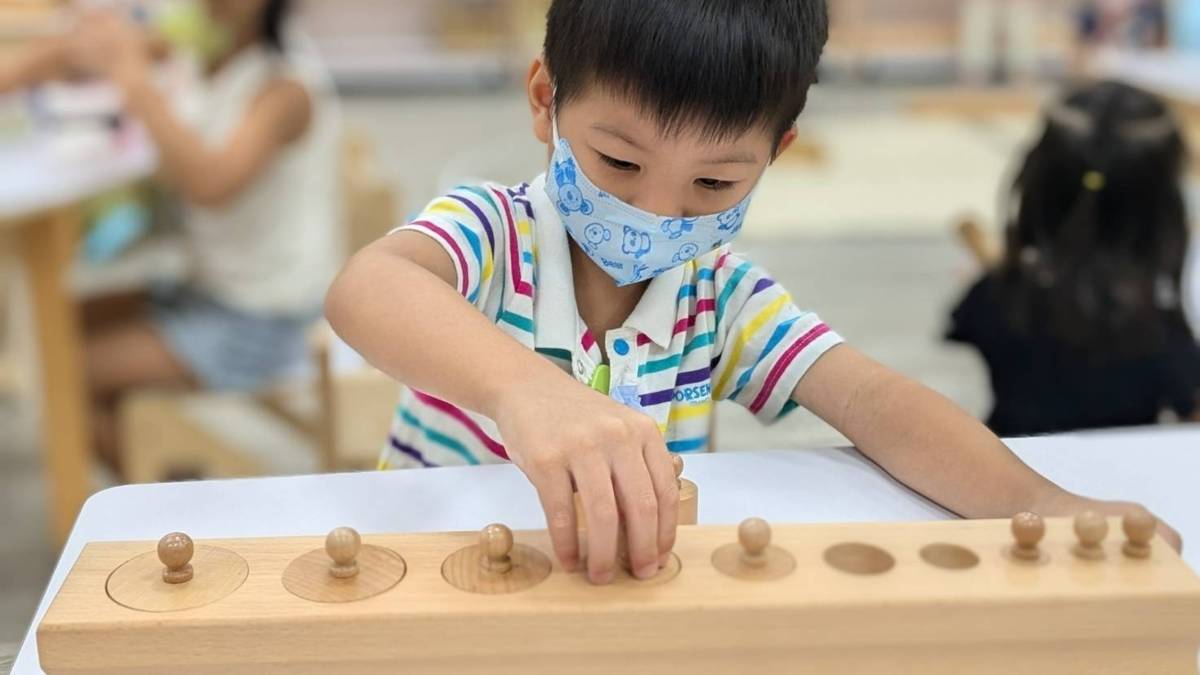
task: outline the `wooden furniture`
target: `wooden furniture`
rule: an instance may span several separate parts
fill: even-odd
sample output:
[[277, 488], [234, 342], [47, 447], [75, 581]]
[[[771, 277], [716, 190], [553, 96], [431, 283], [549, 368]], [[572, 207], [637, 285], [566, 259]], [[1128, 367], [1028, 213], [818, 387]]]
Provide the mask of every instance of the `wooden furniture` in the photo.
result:
[[336, 373], [328, 349], [327, 325], [318, 325], [311, 356], [312, 373], [257, 394], [193, 391], [147, 390], [129, 394], [119, 410], [124, 478], [131, 483], [152, 483], [170, 480], [230, 478], [373, 469], [387, 434], [400, 387], [392, 379], [371, 368]]
[[[891, 0], [831, 0], [831, 30], [826, 59], [828, 63], [846, 63], [852, 72], [861, 72], [864, 66], [871, 63], [897, 62], [933, 57], [951, 62], [976, 58], [990, 59], [999, 36], [992, 33], [997, 18], [991, 12], [1012, 9], [1010, 0], [917, 0], [910, 2]], [[1049, 56], [1061, 58], [1070, 43], [1070, 16], [1064, 7], [1047, 3], [1030, 3], [1037, 11], [1030, 10], [1037, 25], [1020, 27], [1029, 29], [1037, 44], [1023, 46], [1035, 48], [1036, 53], [1025, 57], [1039, 59]], [[1014, 30], [1013, 22], [1008, 22], [1008, 30]], [[980, 9], [986, 16], [978, 17]]]
[[48, 139], [34, 138], [19, 144], [0, 148], [0, 236], [14, 243], [27, 270], [37, 331], [42, 395], [41, 424], [50, 506], [50, 523], [55, 541], [64, 542], [80, 508], [90, 492], [90, 425], [83, 372], [81, 336], [75, 304], [64, 279], [74, 260], [81, 219], [76, 205], [91, 196], [135, 181], [149, 174], [155, 163], [154, 152], [142, 135], [130, 132], [103, 157], [95, 157], [90, 161], [63, 162], [48, 149]]
[[[310, 598], [312, 587], [352, 591], [359, 583], [379, 588], [366, 559], [359, 574], [339, 579], [328, 561], [296, 571], [290, 563], [330, 549], [326, 538], [232, 539], [197, 542], [211, 556], [207, 568], [197, 560], [192, 581], [166, 583], [187, 560], [163, 557], [155, 542], [95, 543], [87, 545], [37, 630], [41, 662], [48, 675], [104, 673], [251, 674], [336, 672], [358, 674], [406, 671], [463, 675], [541, 672], [659, 674], [663, 672], [852, 673], [900, 671], [936, 674], [1039, 672], [1070, 673], [1186, 672], [1195, 667], [1200, 637], [1200, 579], [1160, 538], [1150, 542], [1150, 557], [1133, 557], [1122, 552], [1121, 521], [1088, 514], [1077, 519], [1047, 519], [1038, 561], [1008, 556], [1013, 540], [1008, 520], [889, 524], [777, 525], [764, 536], [762, 521], [743, 523], [742, 544], [732, 526], [681, 526], [674, 553], [679, 562], [645, 582], [625, 575], [606, 587], [591, 586], [581, 572], [567, 573], [552, 560], [546, 531], [513, 533], [501, 525], [490, 525], [481, 532], [367, 536], [364, 542], [404, 560], [406, 572], [383, 591], [340, 602]], [[721, 555], [732, 544], [742, 549], [740, 566], [770, 574], [731, 573]], [[306, 576], [303, 596], [293, 592], [285, 574]], [[768, 546], [788, 564], [758, 559]]]
[[959, 0], [921, 0], [909, 3], [899, 3], [886, 0], [834, 0], [830, 5], [831, 22], [830, 51], [836, 56], [844, 56], [857, 60], [891, 54], [937, 51], [952, 51], [957, 43]]
[[955, 225], [955, 233], [959, 240], [982, 269], [993, 269], [997, 267], [1003, 262], [1004, 252], [997, 240], [974, 219], [970, 218], [964, 218]]
[[[364, 534], [364, 544], [376, 543], [372, 533], [475, 531], [490, 522], [501, 522], [519, 531], [545, 527], [538, 496], [517, 466], [492, 466], [124, 486], [99, 493], [88, 502], [57, 564], [32, 625], [37, 627], [87, 543], [99, 541], [153, 541], [172, 530], [184, 530], [201, 546], [216, 539], [309, 536], [311, 544], [336, 526], [351, 525]], [[812, 449], [725, 453], [689, 456], [684, 475], [704, 489], [700, 523], [732, 525], [755, 514], [775, 524], [811, 521], [922, 521], [952, 516], [887, 476], [869, 461], [850, 449]], [[1103, 499], [1122, 499], [1143, 503], [1180, 532], [1185, 542], [1200, 542], [1200, 498], [1194, 490], [1194, 476], [1200, 475], [1200, 427], [1173, 427], [1010, 440], [1009, 445], [1024, 462], [1069, 490]], [[36, 630], [29, 630], [12, 675], [41, 675]], [[1183, 559], [1200, 571], [1200, 546], [1186, 545]]]
[[357, 89], [401, 89], [494, 88], [506, 85], [529, 64], [522, 63], [525, 41], [515, 36], [513, 21], [518, 0], [343, 0], [336, 3], [314, 2], [304, 3], [298, 18], [319, 49], [339, 87]]

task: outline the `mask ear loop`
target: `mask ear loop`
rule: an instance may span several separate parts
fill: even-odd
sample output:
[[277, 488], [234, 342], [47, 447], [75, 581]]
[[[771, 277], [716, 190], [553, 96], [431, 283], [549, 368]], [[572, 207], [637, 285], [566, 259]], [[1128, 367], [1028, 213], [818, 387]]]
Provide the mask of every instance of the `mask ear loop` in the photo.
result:
[[556, 85], [552, 85], [551, 111], [552, 129], [552, 141], [556, 149], [562, 140], [559, 132], [558, 121], [557, 98], [557, 89]]

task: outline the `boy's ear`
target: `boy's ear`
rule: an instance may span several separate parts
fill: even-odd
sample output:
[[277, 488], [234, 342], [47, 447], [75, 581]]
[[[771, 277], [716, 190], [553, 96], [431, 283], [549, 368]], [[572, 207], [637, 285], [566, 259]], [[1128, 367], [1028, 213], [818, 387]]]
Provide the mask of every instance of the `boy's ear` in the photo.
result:
[[553, 89], [552, 79], [543, 59], [539, 57], [533, 61], [526, 78], [526, 89], [531, 112], [535, 137], [544, 144], [550, 144], [552, 139]]
[[773, 157], [772, 162], [786, 152], [798, 137], [798, 129], [793, 125], [783, 136], [780, 141]]

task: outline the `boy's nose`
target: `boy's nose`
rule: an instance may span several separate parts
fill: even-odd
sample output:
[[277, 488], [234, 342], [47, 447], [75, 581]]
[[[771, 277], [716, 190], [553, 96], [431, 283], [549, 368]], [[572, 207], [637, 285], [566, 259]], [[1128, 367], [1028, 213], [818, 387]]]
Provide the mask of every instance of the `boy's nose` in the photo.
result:
[[650, 190], [636, 196], [630, 203], [637, 208], [661, 217], [677, 218], [686, 217], [683, 204], [678, 200], [658, 190]]

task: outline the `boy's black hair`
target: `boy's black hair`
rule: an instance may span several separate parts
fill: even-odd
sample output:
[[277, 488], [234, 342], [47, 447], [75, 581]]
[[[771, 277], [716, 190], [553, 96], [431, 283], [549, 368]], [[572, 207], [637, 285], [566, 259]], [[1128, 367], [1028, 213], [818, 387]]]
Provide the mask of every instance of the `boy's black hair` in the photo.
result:
[[1100, 359], [1146, 355], [1163, 350], [1167, 336], [1188, 331], [1181, 298], [1184, 263], [1189, 238], [1183, 182], [1188, 150], [1180, 129], [1165, 105], [1151, 94], [1119, 82], [1101, 82], [1075, 90], [1047, 109], [1045, 133], [1027, 156], [1012, 189], [1012, 212], [1008, 225], [1007, 257], [999, 272], [1009, 323], [1021, 332], [1046, 335]]
[[696, 127], [708, 138], [725, 138], [760, 126], [774, 133], [777, 142], [791, 128], [806, 105], [808, 89], [816, 80], [818, 63], [828, 36], [828, 14], [825, 0], [554, 0], [548, 14], [544, 58], [556, 86], [555, 105], [562, 107], [593, 85], [600, 85], [635, 102], [659, 122], [666, 134]]
[[269, 0], [263, 10], [260, 22], [260, 37], [270, 47], [278, 51], [283, 51], [285, 46], [283, 33], [284, 25], [292, 6], [291, 0]]

